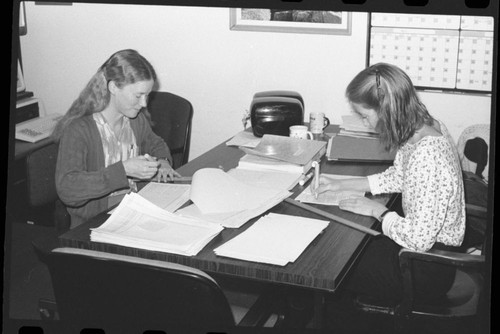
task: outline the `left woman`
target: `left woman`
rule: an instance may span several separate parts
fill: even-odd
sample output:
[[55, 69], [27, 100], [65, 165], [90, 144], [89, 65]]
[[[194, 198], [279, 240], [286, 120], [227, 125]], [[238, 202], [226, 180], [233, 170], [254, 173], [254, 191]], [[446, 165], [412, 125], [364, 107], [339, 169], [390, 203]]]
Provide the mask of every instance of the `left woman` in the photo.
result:
[[60, 143], [56, 171], [56, 186], [59, 197], [67, 207], [71, 217], [71, 229], [119, 202], [127, 192], [137, 190], [135, 181], [155, 178], [159, 181], [164, 181], [175, 176], [181, 176], [171, 168], [172, 158], [167, 144], [152, 131], [149, 121], [144, 112], [148, 98], [156, 79], [156, 74], [151, 64], [135, 50], [126, 49], [114, 53], [96, 72], [55, 128], [53, 138]]

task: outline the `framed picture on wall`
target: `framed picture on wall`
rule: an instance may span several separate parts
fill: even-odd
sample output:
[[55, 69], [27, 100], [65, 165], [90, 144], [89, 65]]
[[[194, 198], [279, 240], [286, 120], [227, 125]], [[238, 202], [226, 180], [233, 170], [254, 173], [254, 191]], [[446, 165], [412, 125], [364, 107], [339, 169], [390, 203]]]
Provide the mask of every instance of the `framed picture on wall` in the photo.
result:
[[269, 32], [298, 33], [321, 34], [328, 34], [351, 35], [351, 12], [325, 11], [274, 9], [238, 8], [230, 8], [230, 30], [239, 30]]

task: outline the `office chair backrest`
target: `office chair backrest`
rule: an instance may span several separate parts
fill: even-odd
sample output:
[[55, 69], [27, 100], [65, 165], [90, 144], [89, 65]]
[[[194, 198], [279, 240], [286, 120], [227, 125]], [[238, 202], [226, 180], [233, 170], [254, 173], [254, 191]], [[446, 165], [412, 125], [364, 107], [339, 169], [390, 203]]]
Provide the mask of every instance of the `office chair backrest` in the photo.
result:
[[56, 201], [58, 198], [55, 185], [55, 173], [58, 151], [58, 145], [55, 143], [51, 143], [32, 152], [28, 155], [26, 160], [27, 172], [28, 198], [29, 204], [32, 206], [41, 206]]
[[176, 169], [184, 164], [188, 162], [190, 145], [191, 129], [193, 110], [192, 104], [186, 99], [177, 95], [167, 92], [151, 92], [149, 96], [148, 109], [151, 116], [153, 131], [158, 135], [163, 138], [170, 148], [174, 162], [172, 166]]
[[215, 330], [236, 325], [228, 301], [219, 286], [212, 278], [202, 271], [181, 265], [89, 250], [69, 248], [56, 248], [41, 258], [48, 266], [51, 276], [58, 310], [61, 320], [77, 329], [85, 327], [100, 327], [107, 333], [112, 332], [125, 333], [130, 330], [137, 333], [147, 330], [165, 330], [171, 328], [185, 327]]
[[[26, 159], [27, 185], [28, 204], [35, 212], [33, 219], [37, 222], [43, 221], [45, 216], [48, 221], [44, 224], [54, 225], [56, 229], [59, 233], [65, 231], [69, 228], [71, 219], [69, 213], [57, 194], [55, 183], [55, 174], [58, 152], [58, 143], [51, 143], [35, 150], [29, 153]], [[50, 210], [50, 214], [47, 218], [41, 211], [36, 209]]]
[[471, 172], [476, 174], [488, 182], [488, 176], [489, 160], [488, 156], [490, 135], [490, 124], [475, 124], [464, 129], [457, 142], [457, 148], [460, 158], [463, 170]]

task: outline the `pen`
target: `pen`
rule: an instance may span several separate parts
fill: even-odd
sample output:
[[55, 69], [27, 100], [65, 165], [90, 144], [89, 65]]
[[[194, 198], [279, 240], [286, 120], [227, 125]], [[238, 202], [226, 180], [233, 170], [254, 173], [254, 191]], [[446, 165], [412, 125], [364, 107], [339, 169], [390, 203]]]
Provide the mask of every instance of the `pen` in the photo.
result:
[[157, 158], [155, 157], [153, 157], [146, 153], [144, 156], [148, 161], [157, 161]]
[[[174, 178], [173, 179], [169, 179], [166, 181], [167, 183], [178, 182], [190, 182], [192, 181], [192, 177], [191, 176], [187, 177], [181, 176], [183, 177], [174, 176]], [[158, 181], [157, 178], [155, 178], [150, 181], [155, 182], [160, 182], [161, 184], [161, 181]]]
[[172, 182], [190, 182], [192, 181], [192, 177], [190, 176], [185, 176], [177, 177], [179, 176], [174, 176], [174, 180], [173, 178]]
[[316, 199], [318, 196], [317, 190], [319, 187], [319, 177], [320, 173], [319, 168], [319, 163], [316, 161], [314, 161], [311, 166], [315, 168], [314, 173], [314, 195]]
[[302, 177], [301, 178], [299, 181], [299, 185], [302, 186], [313, 176], [313, 172], [311, 172], [307, 174]]

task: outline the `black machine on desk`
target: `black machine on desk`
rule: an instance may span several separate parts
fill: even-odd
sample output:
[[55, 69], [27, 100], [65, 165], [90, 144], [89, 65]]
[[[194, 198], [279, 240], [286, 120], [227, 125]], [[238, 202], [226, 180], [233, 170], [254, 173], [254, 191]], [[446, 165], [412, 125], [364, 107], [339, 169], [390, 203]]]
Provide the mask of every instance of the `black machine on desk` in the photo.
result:
[[303, 125], [304, 121], [304, 102], [302, 97], [299, 93], [292, 91], [276, 90], [274, 91], [266, 91], [255, 93], [250, 108], [251, 112], [250, 114], [253, 133], [256, 137], [261, 137], [265, 134], [269, 134], [287, 136], [289, 135], [289, 127], [293, 125]]

